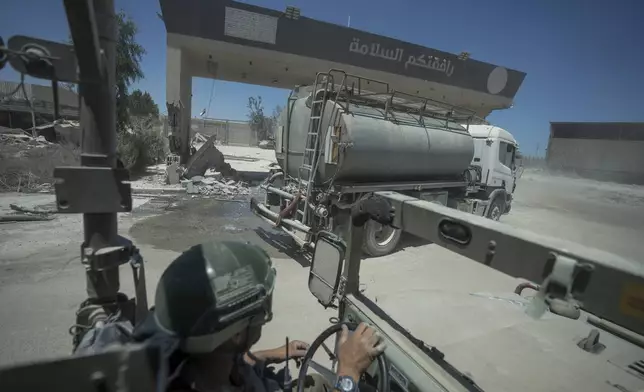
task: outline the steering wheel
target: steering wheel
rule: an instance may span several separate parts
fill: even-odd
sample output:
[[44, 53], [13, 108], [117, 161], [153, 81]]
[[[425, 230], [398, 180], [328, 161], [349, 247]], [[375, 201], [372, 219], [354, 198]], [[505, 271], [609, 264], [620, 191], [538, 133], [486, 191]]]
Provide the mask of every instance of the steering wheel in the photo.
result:
[[[317, 351], [328, 338], [342, 330], [342, 325], [346, 325], [350, 332], [355, 331], [359, 323], [346, 322], [342, 322], [333, 325], [322, 332], [310, 346], [306, 354], [302, 359], [298, 377], [297, 388], [297, 392], [303, 392], [305, 387], [305, 381], [310, 364], [317, 371], [328, 381], [333, 384], [338, 375], [331, 370], [323, 366], [316, 363], [313, 359], [314, 355]], [[378, 365], [378, 383], [377, 390], [380, 392], [387, 392], [389, 389], [389, 375], [385, 357], [381, 354], [376, 358]], [[328, 380], [331, 376], [335, 379]], [[357, 383], [361, 380], [355, 380]]]

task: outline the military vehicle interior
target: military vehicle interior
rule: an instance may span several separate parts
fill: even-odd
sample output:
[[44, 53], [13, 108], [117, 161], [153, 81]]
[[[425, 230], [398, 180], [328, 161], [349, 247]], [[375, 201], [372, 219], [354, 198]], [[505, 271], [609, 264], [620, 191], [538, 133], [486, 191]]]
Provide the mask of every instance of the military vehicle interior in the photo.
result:
[[[301, 366], [299, 378], [314, 370], [328, 379], [333, 378], [337, 357], [325, 342], [336, 335], [342, 322], [354, 327], [362, 321], [372, 326], [385, 338], [387, 349], [371, 366], [364, 381], [382, 392], [455, 391], [613, 391], [634, 392], [642, 389], [644, 381], [644, 316], [641, 301], [644, 284], [644, 275], [631, 262], [606, 252], [512, 228], [501, 223], [394, 192], [376, 192], [353, 209], [348, 239], [343, 240], [331, 233], [320, 233], [314, 248], [309, 277], [309, 290], [323, 308], [337, 308], [339, 314], [330, 320], [330, 326], [320, 326], [320, 334]], [[166, 374], [159, 353], [144, 346], [132, 346], [88, 356], [54, 360], [0, 371], [0, 388], [29, 384], [38, 390], [63, 390], [67, 391], [112, 390], [156, 391], [164, 386]], [[361, 273], [363, 230], [368, 219], [397, 228], [443, 248], [432, 262], [477, 265], [468, 271], [469, 287], [450, 288], [450, 276], [444, 275], [445, 287], [427, 287], [422, 273], [403, 277], [404, 268], [380, 281], [408, 279], [406, 295], [370, 283], [368, 273]], [[76, 20], [75, 39], [87, 32], [97, 33], [92, 9], [72, 8], [72, 1], [65, 1], [71, 20]], [[366, 107], [370, 100], [386, 100], [409, 115], [422, 114], [430, 103], [426, 101], [403, 108], [394, 94], [352, 97]], [[118, 193], [116, 187], [102, 198], [106, 205], [117, 207], [98, 211], [70, 211], [100, 214], [121, 212], [129, 209], [118, 197], [130, 192]], [[478, 292], [477, 279], [489, 270], [501, 271], [508, 276], [495, 281], [498, 292]], [[93, 33], [94, 42], [85, 42], [93, 51], [79, 58], [79, 62], [100, 74], [102, 54], [95, 46], [99, 39]], [[69, 49], [60, 47], [50, 56], [40, 56], [38, 64], [49, 72], [52, 64], [47, 61], [69, 55]], [[75, 62], [70, 77], [57, 72], [57, 80], [77, 82]], [[96, 176], [93, 181], [105, 179], [114, 180], [111, 171], [107, 177]], [[24, 63], [15, 66], [27, 73]], [[82, 200], [78, 193], [71, 200]], [[43, 375], [34, 380], [33, 373]]]
[[[517, 255], [524, 254], [523, 262], [530, 261], [543, 278], [532, 280], [543, 284], [536, 286], [509, 277], [498, 281], [499, 293], [476, 292], [476, 276], [470, 289], [445, 291], [440, 287], [422, 287], [422, 278], [408, 278], [411, 293], [416, 293], [418, 300], [409, 304], [409, 297], [368, 283], [370, 275], [360, 275], [359, 238], [363, 229], [353, 224], [349, 243], [342, 243], [332, 236], [318, 238], [308, 287], [322, 306], [338, 307], [340, 316], [331, 323], [367, 323], [376, 327], [388, 343], [385, 353], [389, 391], [486, 390], [518, 390], [530, 391], [553, 390], [636, 390], [642, 384], [642, 363], [644, 348], [641, 334], [633, 333], [617, 324], [628, 325], [633, 332], [642, 328], [627, 302], [635, 283], [642, 282], [642, 276], [625, 262], [619, 267], [608, 267], [603, 259], [619, 260], [615, 256], [523, 232], [510, 232], [501, 224], [475, 216], [466, 216], [430, 202], [411, 200], [391, 192], [380, 192], [385, 205], [396, 211], [390, 221], [394, 227], [412, 232], [445, 248], [445, 253], [469, 256], [459, 262], [480, 264], [476, 274], [482, 276], [494, 268], [518, 277], [529, 278], [523, 274], [512, 274], [512, 267], [504, 261], [513, 262]], [[374, 363], [367, 378], [375, 388], [381, 380], [379, 366]], [[319, 362], [312, 369], [325, 368]], [[615, 302], [604, 301], [609, 297], [617, 298]], [[617, 293], [606, 288], [619, 287]], [[324, 369], [318, 373], [334, 374]], [[490, 257], [490, 243], [494, 245]]]

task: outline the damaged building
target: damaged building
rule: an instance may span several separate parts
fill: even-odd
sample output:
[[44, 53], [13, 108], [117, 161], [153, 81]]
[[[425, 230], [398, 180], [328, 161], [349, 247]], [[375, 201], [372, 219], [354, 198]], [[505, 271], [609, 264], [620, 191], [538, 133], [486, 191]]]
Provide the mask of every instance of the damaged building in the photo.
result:
[[[24, 83], [24, 89], [20, 87], [20, 83], [4, 81], [0, 81], [0, 126], [8, 128], [15, 128], [28, 129], [33, 127], [31, 112], [33, 107], [36, 126], [52, 122], [54, 118], [54, 104], [53, 91], [51, 86]], [[79, 117], [79, 98], [76, 93], [59, 85], [58, 89], [59, 109], [59, 116], [65, 119], [77, 121]]]

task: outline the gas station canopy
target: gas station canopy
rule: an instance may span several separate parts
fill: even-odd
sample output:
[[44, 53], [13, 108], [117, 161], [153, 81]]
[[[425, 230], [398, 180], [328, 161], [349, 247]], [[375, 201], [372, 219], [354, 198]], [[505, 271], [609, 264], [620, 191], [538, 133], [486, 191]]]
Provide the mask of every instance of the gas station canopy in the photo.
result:
[[[473, 110], [481, 117], [486, 117], [492, 110], [509, 108], [525, 77], [525, 73], [468, 58], [467, 54], [457, 55], [386, 37], [301, 16], [299, 10], [292, 7], [280, 11], [227, 0], [160, 0], [163, 17], [166, 26], [169, 55], [172, 50], [181, 52], [181, 72], [194, 76], [290, 89], [297, 85], [309, 85], [313, 83], [316, 73], [335, 68], [366, 77], [387, 82], [392, 89], [422, 96]], [[168, 84], [173, 71], [168, 67]]]

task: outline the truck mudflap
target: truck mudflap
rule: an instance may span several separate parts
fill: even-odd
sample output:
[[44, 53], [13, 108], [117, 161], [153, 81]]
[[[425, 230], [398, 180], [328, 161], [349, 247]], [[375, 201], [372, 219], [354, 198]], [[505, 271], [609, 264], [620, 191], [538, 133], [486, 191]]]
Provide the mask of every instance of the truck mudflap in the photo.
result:
[[268, 207], [261, 203], [253, 196], [250, 201], [250, 205], [251, 209], [256, 215], [274, 226], [283, 226], [291, 231], [296, 230], [307, 234], [311, 234], [311, 228], [296, 220], [285, 218], [280, 218], [279, 214], [270, 210]]

